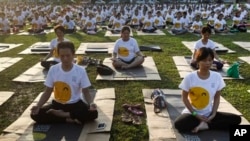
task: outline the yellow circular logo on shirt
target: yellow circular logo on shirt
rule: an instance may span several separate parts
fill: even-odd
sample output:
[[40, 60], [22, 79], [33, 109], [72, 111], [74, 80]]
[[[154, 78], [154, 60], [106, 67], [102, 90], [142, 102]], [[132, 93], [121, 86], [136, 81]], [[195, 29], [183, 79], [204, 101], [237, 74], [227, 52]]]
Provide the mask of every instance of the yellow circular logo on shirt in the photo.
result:
[[88, 27], [91, 27], [92, 25], [91, 21], [90, 23], [89, 21], [87, 24]]
[[189, 91], [188, 95], [190, 100], [191, 105], [197, 109], [200, 110], [204, 108], [208, 105], [209, 101], [209, 97], [210, 99], [208, 91], [201, 87], [192, 87]]
[[151, 23], [150, 22], [146, 22], [145, 24], [147, 27], [151, 25]]
[[180, 25], [182, 24], [178, 23], [175, 23], [175, 28], [180, 28]]
[[199, 29], [199, 26], [198, 25], [194, 25], [194, 29], [197, 29], [195, 30]]
[[56, 100], [62, 103], [65, 103], [70, 100], [72, 92], [71, 93], [71, 89], [70, 87], [67, 83], [60, 81], [56, 82], [55, 81], [54, 88], [54, 95]]
[[59, 58], [59, 55], [57, 49], [58, 51], [57, 46], [55, 49], [54, 47], [53, 53], [53, 57], [58, 58]]
[[129, 50], [127, 48], [123, 47], [119, 47], [118, 52], [119, 55], [123, 57], [127, 57], [129, 54]]
[[135, 18], [131, 20], [135, 23], [137, 23], [137, 19]]
[[64, 28], [67, 29], [68, 29], [68, 25], [64, 25]]
[[115, 25], [116, 28], [119, 28], [120, 27], [120, 23], [118, 22], [116, 22]]
[[221, 24], [217, 23], [216, 25], [215, 23], [215, 28], [220, 28], [221, 26]]
[[97, 17], [96, 21], [97, 19], [97, 22], [99, 22], [101, 21], [101, 17]]
[[159, 22], [159, 20], [157, 18], [155, 21], [155, 24], [158, 24]]

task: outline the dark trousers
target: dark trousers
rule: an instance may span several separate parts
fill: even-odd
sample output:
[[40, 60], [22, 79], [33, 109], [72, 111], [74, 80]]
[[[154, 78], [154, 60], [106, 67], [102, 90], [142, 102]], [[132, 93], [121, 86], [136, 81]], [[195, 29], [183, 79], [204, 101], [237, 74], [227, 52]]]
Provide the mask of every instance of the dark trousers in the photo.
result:
[[[224, 65], [223, 63], [217, 61], [213, 61], [213, 64], [217, 64], [216, 65], [217, 70], [221, 70]], [[199, 67], [197, 63], [198, 62], [193, 62], [190, 64], [193, 68], [198, 69], [199, 69]]]
[[62, 104], [57, 102], [53, 100], [51, 104], [46, 105], [42, 107], [37, 115], [31, 115], [31, 118], [38, 123], [62, 123], [66, 122], [66, 118], [59, 117], [52, 114], [45, 113], [50, 109], [61, 110], [62, 110], [65, 112], [69, 112], [72, 119], [76, 119], [82, 123], [83, 123], [86, 121], [88, 121], [96, 119], [98, 116], [98, 112], [96, 111], [89, 111], [89, 106], [86, 104], [81, 100], [75, 103], [71, 104]]
[[53, 65], [57, 64], [59, 62], [53, 61], [41, 61], [41, 67], [42, 65], [45, 69], [49, 70], [49, 68]]
[[158, 28], [153, 27], [153, 29], [142, 29], [142, 32], [150, 33], [154, 33], [157, 29]]
[[[241, 123], [241, 117], [238, 115], [233, 114], [231, 113], [217, 112], [216, 115], [208, 124], [209, 129], [227, 130], [228, 129], [233, 125], [237, 125]], [[174, 122], [174, 125], [176, 129], [180, 132], [189, 132], [191, 131], [200, 124], [200, 120], [190, 114], [183, 114], [177, 118]]]

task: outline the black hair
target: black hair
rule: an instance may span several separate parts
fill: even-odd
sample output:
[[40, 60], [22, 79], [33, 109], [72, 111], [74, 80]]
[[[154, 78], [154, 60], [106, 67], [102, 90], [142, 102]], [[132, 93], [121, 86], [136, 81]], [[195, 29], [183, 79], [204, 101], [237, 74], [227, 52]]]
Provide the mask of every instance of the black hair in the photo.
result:
[[57, 49], [57, 53], [59, 54], [60, 49], [70, 49], [71, 53], [74, 54], [75, 54], [75, 48], [73, 43], [69, 41], [64, 41], [59, 43], [58, 42]]
[[202, 26], [201, 32], [202, 34], [207, 33], [211, 34], [211, 28], [206, 26], [204, 26], [203, 28]]
[[123, 26], [121, 30], [121, 34], [122, 33], [125, 31], [129, 31], [129, 34], [131, 32], [129, 27], [127, 26]]
[[212, 49], [211, 48], [203, 47], [199, 49], [198, 50], [196, 53], [195, 57], [197, 62], [199, 62], [205, 59], [209, 56], [211, 56], [212, 59], [214, 59], [214, 53]]
[[64, 33], [65, 33], [65, 29], [62, 25], [58, 25], [54, 27], [54, 32], [56, 32], [56, 30], [59, 30], [63, 32]]

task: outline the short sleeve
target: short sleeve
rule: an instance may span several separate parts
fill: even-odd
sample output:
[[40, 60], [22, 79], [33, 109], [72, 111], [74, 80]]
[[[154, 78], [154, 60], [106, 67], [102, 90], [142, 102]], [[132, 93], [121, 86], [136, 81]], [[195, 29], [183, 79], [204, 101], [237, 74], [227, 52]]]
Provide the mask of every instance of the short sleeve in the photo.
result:
[[45, 81], [44, 84], [46, 86], [50, 88], [53, 88], [54, 86], [54, 85], [53, 82], [54, 84], [53, 80], [54, 72], [53, 74], [54, 70], [53, 68], [55, 67], [53, 65], [49, 70]]
[[188, 75], [185, 77], [184, 78], [180, 84], [179, 83], [179, 88], [187, 92], [189, 91], [190, 87], [189, 83], [190, 85], [189, 80], [190, 82], [190, 75]]
[[81, 82], [80, 86], [82, 87], [80, 88], [86, 88], [90, 86], [91, 86], [91, 84], [88, 76], [85, 69], [83, 69], [82, 74], [81, 73], [82, 78], [80, 82]]

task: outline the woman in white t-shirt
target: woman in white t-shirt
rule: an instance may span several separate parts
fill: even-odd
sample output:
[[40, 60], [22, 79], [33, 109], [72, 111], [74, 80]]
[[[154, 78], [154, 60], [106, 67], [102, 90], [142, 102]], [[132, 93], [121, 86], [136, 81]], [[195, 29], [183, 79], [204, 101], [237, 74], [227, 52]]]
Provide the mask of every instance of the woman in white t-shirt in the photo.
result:
[[200, 34], [201, 32], [201, 30], [203, 26], [203, 24], [201, 20], [201, 16], [200, 15], [196, 15], [195, 18], [194, 22], [192, 23], [191, 28], [192, 29], [194, 33], [196, 33]]
[[243, 17], [241, 17], [241, 12], [240, 11], [236, 11], [235, 15], [232, 20], [233, 20], [233, 22], [231, 30], [235, 29], [241, 32], [247, 32], [247, 29], [243, 22]]
[[197, 63], [196, 56], [197, 51], [201, 48], [204, 47], [210, 48], [212, 49], [214, 53], [214, 58], [217, 59], [213, 61], [213, 64], [211, 68], [213, 70], [221, 70], [225, 62], [219, 58], [215, 50], [216, 46], [214, 42], [213, 41], [209, 39], [211, 34], [211, 29], [208, 27], [203, 27], [201, 30], [201, 34], [202, 38], [196, 42], [194, 48], [194, 52], [192, 56], [191, 65], [193, 68], [198, 69], [199, 67]]
[[6, 17], [5, 13], [0, 13], [0, 32], [1, 32], [5, 33], [3, 34], [10, 33], [10, 25], [9, 21]]
[[189, 31], [185, 28], [185, 24], [181, 17], [182, 16], [181, 12], [177, 12], [176, 16], [177, 16], [173, 21], [173, 26], [171, 30], [173, 34], [174, 34], [178, 35], [187, 33]]
[[221, 130], [227, 130], [233, 125], [237, 125], [241, 123], [241, 119], [240, 115], [236, 115], [231, 113], [219, 112], [217, 111], [220, 103], [220, 99], [221, 91], [225, 86], [225, 82], [222, 78], [221, 74], [209, 70], [213, 62], [214, 56], [213, 49], [204, 47], [200, 48], [196, 55], [196, 60], [199, 65], [199, 70], [192, 72], [183, 79], [179, 86], [180, 89], [182, 89], [182, 100], [185, 106], [185, 108], [180, 116], [176, 118], [174, 124], [176, 129], [180, 132], [188, 132], [192, 131], [192, 132], [196, 133], [201, 130], [209, 130], [207, 129], [214, 130], [212, 129]]
[[[55, 35], [56, 33], [57, 38], [51, 40], [50, 45], [50, 51], [48, 55], [42, 59], [41, 60], [41, 66], [42, 66], [46, 69], [48, 70], [51, 66], [56, 64], [62, 61], [60, 60], [57, 47], [58, 43], [65, 41], [69, 41], [68, 39], [64, 38], [64, 36], [65, 28], [63, 26], [59, 25], [54, 28]], [[47, 60], [51, 57], [53, 57], [53, 60]]]
[[151, 33], [155, 32], [157, 29], [154, 24], [154, 18], [152, 17], [152, 13], [153, 12], [149, 11], [147, 16], [145, 16], [145, 20], [144, 18], [142, 29], [141, 27], [142, 32], [146, 32]]
[[[88, 88], [91, 86], [88, 76], [85, 69], [73, 63], [75, 52], [75, 48], [73, 42], [60, 42], [58, 45], [58, 53], [62, 62], [56, 65], [52, 66], [48, 72], [45, 83], [46, 89], [43, 93], [37, 104], [31, 108], [31, 118], [38, 123], [63, 123], [65, 122], [82, 124], [86, 121], [93, 120], [98, 117], [98, 113], [96, 108], [96, 104], [93, 103], [93, 99], [89, 92]], [[44, 105], [49, 99], [53, 91], [54, 97], [52, 103]]]
[[113, 62], [113, 66], [116, 68], [127, 69], [139, 66], [144, 62], [144, 57], [145, 57], [140, 50], [137, 42], [134, 38], [130, 37], [130, 29], [128, 26], [124, 26], [121, 31], [121, 38], [116, 41], [114, 48], [112, 60]]
[[220, 13], [215, 21], [214, 26], [215, 33], [228, 33], [229, 31], [227, 27], [227, 24], [225, 20], [223, 19], [224, 15], [221, 13]]
[[115, 18], [114, 18], [113, 22], [112, 26], [113, 24], [111, 31], [113, 34], [119, 34], [120, 33], [122, 28], [125, 23], [125, 21], [121, 18], [121, 14], [119, 13], [118, 12]]

